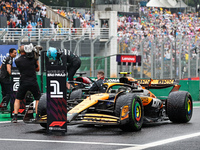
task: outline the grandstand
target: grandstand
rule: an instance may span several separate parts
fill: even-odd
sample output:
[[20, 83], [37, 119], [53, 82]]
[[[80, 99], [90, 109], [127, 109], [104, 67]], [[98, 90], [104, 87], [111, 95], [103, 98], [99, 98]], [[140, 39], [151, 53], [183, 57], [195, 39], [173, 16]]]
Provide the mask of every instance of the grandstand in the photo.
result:
[[[5, 4], [1, 3], [1, 14], [2, 18], [7, 16], [7, 9], [13, 10], [13, 13], [9, 13], [10, 18], [6, 26], [0, 28], [1, 33], [0, 38], [1, 45], [15, 45], [26, 44], [31, 42], [35, 44], [40, 44], [46, 49], [50, 46], [54, 46], [60, 48], [67, 48], [73, 51], [79, 55], [83, 61], [80, 71], [86, 71], [88, 76], [96, 76], [97, 70], [105, 70], [107, 77], [118, 77], [117, 72], [122, 71], [129, 71], [134, 72], [134, 77], [141, 78], [157, 78], [161, 79], [168, 78], [176, 78], [180, 79], [188, 77], [198, 77], [199, 56], [198, 49], [200, 42], [199, 38], [200, 32], [200, 21], [196, 13], [171, 13], [168, 9], [148, 7], [140, 7], [139, 12], [144, 15], [139, 17], [132, 14], [121, 14], [114, 11], [97, 11], [93, 14], [87, 10], [88, 11], [81, 12], [74, 10], [68, 12], [61, 9], [53, 9], [36, 0], [30, 0], [23, 3], [18, 2], [16, 6], [15, 2]], [[117, 66], [115, 55], [119, 53], [137, 55], [142, 55], [142, 61], [141, 66], [130, 64], [128, 64]], [[29, 9], [27, 16], [24, 12], [25, 7]], [[103, 5], [99, 2], [106, 2], [104, 1], [96, 1], [96, 5]], [[196, 47], [197, 47], [197, 51], [190, 51]], [[111, 5], [118, 5], [112, 3]]]

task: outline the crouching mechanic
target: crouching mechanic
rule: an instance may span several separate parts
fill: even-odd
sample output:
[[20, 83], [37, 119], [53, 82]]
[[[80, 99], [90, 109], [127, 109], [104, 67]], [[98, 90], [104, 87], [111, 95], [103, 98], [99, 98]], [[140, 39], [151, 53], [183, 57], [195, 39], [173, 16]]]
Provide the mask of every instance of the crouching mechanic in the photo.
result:
[[[62, 50], [57, 49], [53, 47], [50, 47], [47, 51], [47, 56], [49, 59], [53, 59], [55, 61], [57, 60], [58, 61], [57, 64], [62, 65], [66, 65], [68, 74], [68, 80], [67, 87], [69, 90], [71, 85], [73, 86], [73, 77], [78, 69], [79, 69], [81, 65], [81, 61], [79, 57], [69, 50], [64, 49]], [[70, 84], [68, 84], [69, 82]]]
[[104, 72], [102, 71], [98, 71], [97, 76], [97, 81], [94, 82], [90, 88], [89, 91], [100, 91], [98, 92], [103, 93], [107, 90], [106, 89], [103, 85], [105, 81]]
[[6, 110], [7, 108], [7, 106], [10, 100], [11, 90], [11, 83], [10, 79], [12, 63], [13, 63], [13, 58], [15, 58], [17, 54], [17, 53], [16, 49], [12, 48], [9, 51], [9, 56], [3, 59], [2, 65], [0, 67], [1, 71], [0, 69], [0, 82], [2, 90], [2, 93], [3, 99], [0, 105], [0, 110]]
[[36, 75], [36, 71], [38, 72], [40, 68], [39, 63], [39, 62], [34, 56], [31, 52], [33, 47], [31, 47], [28, 45], [22, 45], [20, 48], [20, 52], [21, 56], [15, 60], [15, 63], [20, 73], [20, 85], [17, 92], [16, 97], [14, 104], [14, 116], [12, 120], [13, 124], [17, 122], [17, 117], [20, 106], [20, 101], [24, 99], [27, 92], [28, 91], [30, 91], [33, 95], [36, 101], [35, 109], [36, 113], [36, 119], [40, 117], [38, 116], [37, 112], [37, 108], [39, 100], [39, 99], [41, 95], [37, 81]]

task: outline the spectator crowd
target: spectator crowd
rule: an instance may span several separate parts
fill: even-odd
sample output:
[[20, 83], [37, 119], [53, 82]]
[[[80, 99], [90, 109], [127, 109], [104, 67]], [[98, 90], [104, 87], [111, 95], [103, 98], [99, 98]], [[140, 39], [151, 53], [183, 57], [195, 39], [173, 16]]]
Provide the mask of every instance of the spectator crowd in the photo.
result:
[[[117, 34], [119, 46], [119, 52], [126, 53], [130, 53], [143, 55], [143, 61], [150, 65], [151, 61], [151, 49], [154, 45], [155, 60], [161, 60], [161, 55], [162, 43], [164, 46], [164, 60], [169, 60], [172, 58], [174, 62], [175, 55], [178, 59], [181, 52], [181, 57], [187, 63], [189, 58], [188, 53], [190, 50], [196, 46], [200, 46], [200, 18], [198, 17], [198, 13], [184, 13], [176, 11], [176, 13], [172, 13], [170, 10], [161, 8], [155, 8], [140, 7], [140, 12], [142, 15], [142, 17], [137, 17], [132, 15], [124, 16], [118, 15], [117, 26]], [[43, 28], [43, 19], [47, 17], [46, 6], [35, 3], [35, 0], [0, 0], [0, 17], [7, 17], [7, 26], [10, 30], [8, 31], [18, 31], [16, 29], [27, 28], [29, 32], [33, 28]], [[94, 15], [89, 11], [83, 12], [75, 11], [75, 10], [66, 12], [66, 11], [57, 9], [57, 13], [64, 17], [69, 18], [73, 26], [78, 21], [80, 26], [72, 27], [71, 31], [73, 33], [77, 32], [75, 28], [85, 28], [87, 29], [95, 27], [95, 20]], [[58, 28], [62, 28], [62, 24], [59, 22], [55, 22], [51, 21], [50, 26], [52, 33], [59, 33], [62, 31]], [[193, 58], [197, 57], [195, 51], [191, 51], [192, 55], [190, 56]], [[102, 28], [107, 28], [108, 26], [106, 22], [102, 23]], [[143, 54], [141, 54], [141, 42], [143, 45]], [[172, 49], [173, 58], [170, 53]]]
[[[185, 55], [187, 55], [188, 49], [194, 47], [198, 42], [198, 38], [200, 35], [200, 20], [196, 13], [182, 13], [180, 12], [172, 14], [169, 10], [160, 8], [153, 8], [141, 7], [140, 10], [143, 17], [127, 16], [122, 16], [118, 15], [117, 27], [118, 33], [118, 41], [120, 44], [120, 50], [132, 53], [139, 54], [140, 52], [140, 44], [146, 37], [147, 39], [144, 45], [144, 58], [146, 58], [146, 62], [150, 62], [150, 51], [153, 41], [157, 40], [156, 48], [158, 49], [158, 53], [156, 53], [160, 58], [160, 50], [163, 39], [169, 38], [164, 45], [165, 51], [165, 60], [171, 59], [169, 53], [170, 48], [175, 49], [174, 45], [171, 45], [171, 41], [175, 41], [175, 38], [180, 44], [180, 36], [183, 39], [187, 39], [186, 43], [183, 47], [183, 54], [186, 59]], [[40, 6], [39, 4], [35, 4], [35, 0], [0, 0], [0, 17], [4, 16], [7, 17], [7, 27], [10, 28], [43, 28], [43, 18], [47, 17], [45, 5]], [[58, 9], [57, 13], [69, 19], [74, 23], [78, 20], [81, 28], [94, 28], [95, 24], [95, 19], [93, 14], [89, 10], [83, 13], [76, 11], [71, 11], [67, 12], [63, 10]], [[59, 31], [54, 29], [62, 28], [62, 23], [50, 21], [50, 28], [52, 28], [55, 33]], [[108, 27], [105, 22], [102, 26], [104, 28]], [[177, 49], [177, 57], [179, 52]], [[195, 57], [195, 53], [191, 56]], [[72, 31], [76, 29], [72, 29]]]
[[34, 5], [35, 1], [36, 0], [0, 0], [0, 17], [6, 17], [7, 19], [7, 27], [10, 28], [32, 28], [32, 26], [36, 27], [37, 28], [42, 27], [42, 21], [46, 16], [46, 8], [43, 4], [43, 6], [38, 5]]
[[[160, 60], [161, 58], [161, 53], [162, 43], [164, 43], [164, 54], [165, 60], [170, 60], [170, 50], [171, 48], [174, 55], [176, 49], [176, 56], [178, 59], [180, 50], [181, 50], [182, 58], [188, 61], [188, 50], [199, 44], [200, 30], [200, 19], [197, 13], [184, 13], [180, 12], [176, 13], [171, 13], [169, 10], [160, 8], [153, 8], [141, 7], [140, 10], [144, 17], [124, 16], [118, 16], [118, 20], [117, 24], [118, 28], [118, 41], [120, 44], [120, 51], [127, 52], [137, 54], [141, 54], [140, 48], [140, 44], [144, 41], [144, 53], [143, 51], [144, 60], [148, 63], [150, 63], [151, 51], [150, 53], [151, 47], [156, 41], [155, 47], [156, 51], [154, 51], [157, 59]], [[192, 51], [192, 57], [196, 57], [195, 53], [196, 52]], [[176, 39], [176, 46], [174, 45]]]
[[94, 15], [90, 13], [92, 12], [88, 11], [84, 12], [86, 13], [82, 13], [78, 11], [70, 11], [66, 12], [65, 10], [59, 10], [58, 8], [57, 13], [59, 14], [65, 17], [66, 17], [71, 20], [72, 24], [73, 22], [74, 24], [77, 19], [80, 23], [80, 27], [83, 28], [94, 28], [95, 24]]

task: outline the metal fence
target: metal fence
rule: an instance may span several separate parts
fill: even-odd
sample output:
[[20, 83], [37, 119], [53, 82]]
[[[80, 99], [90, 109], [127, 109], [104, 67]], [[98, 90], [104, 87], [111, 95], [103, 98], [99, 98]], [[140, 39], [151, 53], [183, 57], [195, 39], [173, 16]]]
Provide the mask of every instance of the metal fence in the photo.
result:
[[1, 28], [0, 31], [0, 40], [4, 42], [11, 42], [18, 41], [22, 36], [25, 37], [21, 40], [24, 41], [31, 42], [40, 40], [41, 38], [44, 40], [49, 40], [49, 38], [54, 41], [58, 40], [62, 40], [66, 38], [71, 39], [79, 39], [82, 37], [90, 39], [96, 39], [99, 35], [101, 39], [108, 39], [109, 37], [109, 29], [105, 28], [23, 28], [25, 29], [17, 28], [4, 28], [6, 29]]
[[[136, 55], [141, 55], [142, 61], [140, 66], [136, 64], [136, 66], [130, 65], [129, 67], [127, 64], [124, 66], [122, 65], [118, 67], [118, 72], [123, 71], [129, 71], [133, 72], [133, 76], [137, 78], [171, 79], [175, 78], [178, 79], [194, 77], [198, 77], [199, 75], [198, 71], [199, 65], [199, 57], [198, 48], [200, 46], [200, 41], [199, 37], [193, 36], [180, 36], [174, 37], [166, 36], [158, 37], [160, 36], [155, 36], [143, 38], [139, 34], [137, 35], [128, 37], [126, 36], [122, 37], [118, 37], [118, 43], [117, 41], [118, 48], [115, 53], [126, 53]], [[37, 29], [39, 28], [25, 29], [11, 29], [8, 28], [4, 29], [0, 29], [0, 42], [3, 44], [9, 44], [9, 42], [14, 42], [19, 45], [23, 43], [35, 42], [36, 44], [45, 43], [46, 50], [50, 45], [58, 46], [60, 48], [64, 48], [68, 42], [67, 46], [81, 57], [83, 61], [80, 71], [86, 71], [88, 76], [96, 76], [97, 70], [103, 70], [106, 72], [108, 72], [107, 77], [109, 77], [110, 66], [105, 64], [109, 64], [110, 59], [105, 59], [109, 54], [105, 53], [109, 47], [108, 40], [116, 40], [117, 36], [113, 38], [109, 37], [109, 29], [105, 28], [88, 28], [90, 29], [82, 28], [61, 28], [55, 29], [49, 28], [45, 28]], [[195, 52], [194, 47], [198, 47], [196, 51]], [[115, 55], [111, 56], [115, 58]]]
[[29, 44], [30, 42], [34, 44], [38, 44], [43, 46], [44, 50], [49, 49], [47, 48], [51, 46], [63, 49], [64, 48], [70, 49], [71, 50], [81, 57], [82, 63], [82, 65], [79, 71], [83, 72], [83, 71], [87, 73], [87, 76], [96, 76], [98, 70], [104, 70], [105, 68], [105, 64], [103, 56], [104, 56], [105, 44], [105, 42], [109, 40], [109, 29], [107, 28], [59, 28], [55, 29], [49, 28], [33, 28], [29, 29], [25, 28], [26, 29], [10, 28], [4, 28], [6, 29], [1, 28], [0, 31], [1, 35], [0, 36], [0, 43], [2, 44], [11, 45], [16, 44], [19, 46], [22, 44]]
[[[170, 79], [174, 78], [176, 79], [180, 79], [194, 77], [198, 77], [199, 73], [198, 74], [199, 62], [199, 55], [198, 48], [200, 45], [200, 38], [193, 36], [176, 36], [178, 37], [163, 36], [159, 37], [155, 36], [142, 38], [138, 35], [137, 36], [131, 37], [124, 36], [118, 40], [118, 53], [131, 53], [135, 55], [141, 55], [142, 59], [141, 66], [134, 66], [131, 68], [126, 66], [122, 67], [120, 71], [129, 70], [135, 73], [135, 77], [145, 78]], [[195, 47], [197, 48], [195, 51]]]

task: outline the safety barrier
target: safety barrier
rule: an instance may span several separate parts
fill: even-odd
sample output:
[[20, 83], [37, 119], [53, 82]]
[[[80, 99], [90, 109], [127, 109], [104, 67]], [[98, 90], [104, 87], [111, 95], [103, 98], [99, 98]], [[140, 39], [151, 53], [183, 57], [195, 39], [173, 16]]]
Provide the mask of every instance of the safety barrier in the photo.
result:
[[42, 38], [43, 36], [43, 40], [47, 40], [53, 35], [52, 41], [61, 40], [65, 39], [67, 37], [70, 39], [79, 39], [82, 37], [89, 39], [94, 39], [98, 36], [100, 36], [101, 39], [108, 39], [109, 37], [109, 29], [105, 28], [23, 28], [25, 29], [17, 28], [0, 28], [0, 32], [1, 36], [0, 35], [0, 40], [4, 42], [12, 42], [17, 41], [24, 35], [25, 35], [24, 39], [21, 41], [26, 42], [24, 41], [30, 42], [34, 42]]

